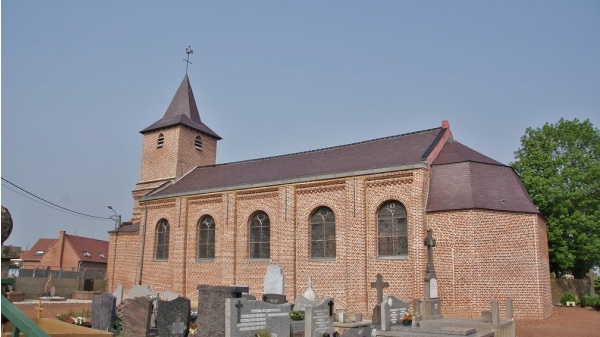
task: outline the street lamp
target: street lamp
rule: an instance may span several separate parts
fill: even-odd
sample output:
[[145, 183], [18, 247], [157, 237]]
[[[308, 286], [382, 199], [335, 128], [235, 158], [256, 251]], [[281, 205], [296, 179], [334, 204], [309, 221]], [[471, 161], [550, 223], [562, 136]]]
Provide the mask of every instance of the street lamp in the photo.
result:
[[121, 215], [118, 215], [116, 211], [113, 209], [111, 205], [107, 205], [107, 208], [111, 210], [116, 214], [110, 217], [110, 218], [114, 220], [115, 220], [115, 229], [117, 229], [121, 227]]

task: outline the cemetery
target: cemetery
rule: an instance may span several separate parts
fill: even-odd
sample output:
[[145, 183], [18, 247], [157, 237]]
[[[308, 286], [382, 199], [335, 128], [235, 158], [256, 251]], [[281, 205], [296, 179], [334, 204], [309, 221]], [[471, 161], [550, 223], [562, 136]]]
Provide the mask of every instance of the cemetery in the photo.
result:
[[[285, 286], [285, 274], [280, 265], [270, 264], [264, 277], [261, 299], [252, 296], [249, 287], [241, 285], [226, 286], [201, 284], [197, 286], [198, 302], [193, 304], [190, 299], [169, 291], [157, 292], [147, 285], [133, 285], [126, 293], [120, 284], [113, 293], [106, 292], [93, 297], [89, 311], [71, 312], [52, 318], [44, 316], [44, 307], [53, 305], [50, 300], [36, 308], [38, 316], [30, 321], [43, 332], [40, 336], [119, 336], [130, 337], [163, 336], [176, 337], [199, 336], [222, 337], [249, 337], [264, 336], [317, 337], [332, 336], [353, 337], [394, 336], [418, 337], [423, 336], [447, 337], [454, 336], [487, 337], [515, 337], [512, 299], [506, 299], [504, 317], [500, 317], [499, 301], [491, 301], [489, 310], [483, 311], [479, 319], [465, 318], [445, 318], [443, 314], [443, 298], [439, 297], [433, 255], [435, 240], [430, 229], [424, 242], [428, 252], [428, 264], [424, 275], [425, 299], [402, 299], [386, 291], [393, 281], [384, 280], [382, 275], [378, 273], [369, 286], [377, 292], [377, 303], [370, 312], [348, 312], [346, 308], [338, 308], [334, 296], [320, 296], [314, 291], [312, 278], [308, 280], [306, 291], [293, 300], [286, 297]], [[12, 304], [3, 296], [2, 301], [2, 313], [9, 311], [13, 322], [18, 322], [23, 319], [11, 309]], [[3, 331], [3, 335], [9, 335], [15, 328], [9, 322]], [[47, 291], [50, 296], [54, 291], [51, 286]]]

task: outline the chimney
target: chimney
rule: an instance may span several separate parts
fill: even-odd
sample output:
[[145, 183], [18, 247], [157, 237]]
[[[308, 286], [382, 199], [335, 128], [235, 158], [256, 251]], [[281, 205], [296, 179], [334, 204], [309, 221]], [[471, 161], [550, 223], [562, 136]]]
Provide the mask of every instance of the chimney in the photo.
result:
[[443, 120], [442, 123], [442, 128], [445, 129], [449, 129], [449, 124], [448, 120]]

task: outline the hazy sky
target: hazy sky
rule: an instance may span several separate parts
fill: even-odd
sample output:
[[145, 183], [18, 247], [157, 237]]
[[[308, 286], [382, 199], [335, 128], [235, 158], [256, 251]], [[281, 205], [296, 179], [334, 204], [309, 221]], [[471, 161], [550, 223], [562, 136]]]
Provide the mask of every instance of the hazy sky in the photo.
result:
[[[446, 118], [457, 141], [503, 163], [511, 163], [527, 126], [536, 128], [561, 118], [587, 120], [600, 128], [600, 1], [162, 1], [29, 1], [3, 0], [1, 6], [1, 177], [55, 204], [82, 213], [104, 217], [112, 216], [108, 203], [127, 221], [132, 216], [132, 191], [140, 177], [142, 135], [138, 132], [162, 117], [185, 73], [185, 48], [191, 44], [189, 76], [203, 122], [224, 138], [218, 144], [217, 162], [223, 163], [310, 150], [439, 127]], [[94, 220], [54, 210], [12, 191], [17, 189], [2, 181], [1, 201], [11, 212], [16, 228], [5, 243], [29, 248], [40, 238], [56, 238], [59, 231], [106, 240], [115, 223], [110, 220]]]

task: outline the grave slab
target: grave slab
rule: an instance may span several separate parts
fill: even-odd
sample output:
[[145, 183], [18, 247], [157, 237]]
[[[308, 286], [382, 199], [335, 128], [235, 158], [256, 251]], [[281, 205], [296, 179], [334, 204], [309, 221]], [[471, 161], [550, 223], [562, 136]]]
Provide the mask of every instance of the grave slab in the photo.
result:
[[188, 336], [189, 331], [188, 327], [191, 319], [191, 306], [189, 298], [178, 297], [169, 301], [158, 300], [157, 327], [158, 336], [165, 337], [183, 337]]
[[243, 298], [231, 298], [226, 300], [225, 305], [225, 320], [226, 322], [225, 337], [254, 337], [257, 330], [266, 329], [270, 331], [272, 336], [281, 337], [289, 337], [291, 320], [290, 318], [291, 304], [289, 303], [275, 305], [260, 301], [247, 300]]
[[334, 330], [334, 303], [333, 298], [326, 298], [317, 302], [317, 305], [306, 307], [305, 314], [305, 337], [322, 337], [324, 333], [328, 333], [333, 336]]
[[91, 327], [98, 330], [105, 331], [110, 331], [113, 327], [116, 316], [116, 302], [117, 298], [111, 294], [106, 292], [92, 298], [91, 313]]
[[206, 336], [217, 337], [225, 337], [225, 300], [229, 298], [242, 298], [242, 293], [248, 293], [249, 290], [247, 286], [220, 286], [198, 285], [198, 314], [197, 323], [199, 327], [202, 327], [202, 331]]
[[264, 287], [263, 294], [276, 294], [285, 295], [285, 278], [281, 266], [274, 264], [269, 264], [267, 267], [267, 271], [264, 278]]

